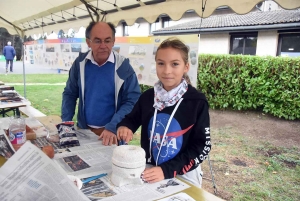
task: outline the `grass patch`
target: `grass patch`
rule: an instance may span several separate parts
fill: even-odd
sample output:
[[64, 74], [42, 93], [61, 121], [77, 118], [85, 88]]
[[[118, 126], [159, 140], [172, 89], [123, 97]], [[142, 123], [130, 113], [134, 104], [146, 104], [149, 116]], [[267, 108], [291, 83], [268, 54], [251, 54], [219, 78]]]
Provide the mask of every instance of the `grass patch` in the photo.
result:
[[[27, 74], [25, 80], [26, 78], [26, 83], [62, 83], [66, 82], [68, 78], [68, 74]], [[6, 84], [13, 83], [23, 83], [23, 75], [19, 74], [11, 74], [7, 75], [3, 74], [0, 74], [0, 80]]]
[[[27, 98], [31, 103], [31, 107], [32, 106], [37, 109], [43, 113], [47, 115], [61, 115], [61, 111], [62, 93], [64, 89], [64, 86], [43, 85], [29, 85], [31, 86], [26, 86], [26, 90]], [[22, 86], [15, 86], [15, 90], [19, 92], [22, 96], [24, 87]]]
[[[300, 158], [299, 149], [295, 148], [288, 149], [280, 147], [276, 147], [266, 142], [257, 140], [235, 132], [233, 128], [223, 128], [216, 130], [212, 129], [212, 139], [217, 139], [215, 144], [213, 140], [213, 148], [210, 154], [210, 159], [212, 160], [216, 183], [218, 187], [218, 191], [223, 195], [222, 197], [227, 200], [240, 201], [264, 200], [281, 201], [283, 200], [296, 201], [300, 200], [300, 196], [299, 192], [300, 186]], [[202, 166], [204, 172], [209, 174], [208, 163], [204, 162]], [[204, 188], [211, 186], [211, 181], [204, 180]], [[208, 174], [204, 176], [209, 178]], [[225, 195], [224, 191], [228, 192]], [[228, 137], [230, 133], [230, 139]]]

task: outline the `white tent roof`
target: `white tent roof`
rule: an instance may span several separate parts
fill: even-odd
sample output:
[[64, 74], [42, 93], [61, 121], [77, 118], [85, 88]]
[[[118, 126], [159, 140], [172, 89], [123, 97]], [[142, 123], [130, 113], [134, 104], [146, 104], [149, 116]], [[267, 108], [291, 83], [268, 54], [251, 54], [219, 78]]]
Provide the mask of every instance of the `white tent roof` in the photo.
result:
[[[220, 6], [228, 6], [237, 13], [244, 14], [252, 10], [257, 4], [263, 1], [261, 0], [175, 0], [25, 0], [1, 0], [0, 5], [0, 27], [6, 28], [10, 34], [23, 33], [26, 35], [36, 34], [45, 32], [50, 33], [53, 31], [58, 32], [61, 28], [66, 33], [71, 28], [77, 30], [82, 26], [87, 26], [91, 19], [88, 11], [84, 3], [94, 7], [100, 15], [100, 20], [111, 22], [116, 25], [123, 20], [129, 25], [133, 25], [137, 18], [143, 18], [150, 23], [156, 21], [157, 17], [162, 14], [167, 14], [174, 20], [179, 20], [187, 10], [194, 10], [200, 16], [202, 16], [202, 2], [206, 3], [205, 10], [202, 17], [207, 17], [211, 15], [216, 8]], [[294, 9], [300, 7], [300, 0], [274, 0], [282, 7], [286, 9]]]

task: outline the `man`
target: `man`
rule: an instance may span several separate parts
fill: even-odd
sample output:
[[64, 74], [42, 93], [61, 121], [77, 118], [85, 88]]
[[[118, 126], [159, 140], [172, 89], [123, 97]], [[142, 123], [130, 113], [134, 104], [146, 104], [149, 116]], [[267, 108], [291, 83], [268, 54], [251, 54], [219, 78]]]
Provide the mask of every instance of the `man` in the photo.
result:
[[10, 62], [10, 72], [13, 72], [13, 60], [16, 54], [14, 47], [11, 46], [11, 42], [10, 41], [7, 43], [7, 47], [6, 45], [3, 50], [3, 54], [6, 60], [6, 74], [8, 71], [8, 65]]
[[115, 40], [115, 28], [111, 23], [99, 22], [91, 22], [86, 30], [86, 42], [91, 51], [84, 53], [80, 53], [78, 57], [73, 64], [70, 70], [69, 75], [63, 94], [62, 107], [62, 121], [71, 121], [74, 116], [77, 98], [79, 98], [77, 121], [78, 128], [86, 129], [88, 128], [101, 137], [98, 139], [102, 139], [104, 145], [111, 145], [117, 143], [116, 132], [116, 125], [122, 120], [124, 116], [130, 112], [140, 95], [140, 89], [137, 78], [133, 69], [129, 63], [129, 59], [125, 58], [112, 50]]

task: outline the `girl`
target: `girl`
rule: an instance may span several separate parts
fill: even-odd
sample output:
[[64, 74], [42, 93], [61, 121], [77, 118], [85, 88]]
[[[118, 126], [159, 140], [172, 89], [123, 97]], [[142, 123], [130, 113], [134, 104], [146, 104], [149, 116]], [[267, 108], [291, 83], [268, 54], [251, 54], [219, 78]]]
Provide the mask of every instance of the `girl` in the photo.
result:
[[171, 178], [180, 175], [184, 179], [200, 187], [202, 182], [202, 172], [199, 164], [206, 158], [211, 148], [210, 137], [210, 128], [208, 107], [208, 103], [204, 95], [198, 91], [187, 82], [189, 80], [186, 74], [190, 69], [188, 58], [189, 49], [181, 40], [171, 38], [162, 42], [158, 49], [155, 57], [156, 63], [156, 69], [159, 80], [152, 89], [145, 91], [141, 96], [131, 112], [118, 124], [117, 136], [118, 140], [125, 140], [127, 144], [132, 138], [134, 132], [141, 126], [141, 147], [145, 150], [147, 163], [156, 166], [151, 168], [147, 168], [142, 174], [142, 179], [146, 182], [152, 183]]

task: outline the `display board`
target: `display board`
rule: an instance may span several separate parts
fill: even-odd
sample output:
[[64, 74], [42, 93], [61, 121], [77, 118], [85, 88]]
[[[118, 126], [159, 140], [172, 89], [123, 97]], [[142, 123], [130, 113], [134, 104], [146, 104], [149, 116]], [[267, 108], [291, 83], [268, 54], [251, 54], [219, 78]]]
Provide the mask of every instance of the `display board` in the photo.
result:
[[[25, 49], [25, 62], [30, 65], [34, 65], [38, 67], [43, 66], [60, 69], [69, 70], [79, 53], [88, 51], [88, 47], [84, 38], [68, 38], [64, 39], [43, 40], [26, 42]], [[113, 49], [122, 55], [130, 59], [130, 63], [135, 71], [140, 84], [143, 84], [153, 86], [158, 79], [156, 73], [155, 55], [158, 47], [162, 41], [173, 36], [151, 36], [149, 37], [116, 37], [115, 44]], [[182, 35], [176, 37], [183, 41], [190, 49], [189, 55], [190, 69], [188, 74], [193, 85], [196, 86], [197, 82], [198, 56], [198, 50], [199, 40], [197, 35]]]
[[79, 54], [79, 52], [84, 52], [88, 51], [88, 47], [86, 43], [84, 38], [65, 38], [67, 39], [62, 39], [42, 40], [26, 42], [25, 44], [24, 59], [25, 63], [33, 65], [39, 67], [49, 67], [57, 69], [62, 69], [69, 70], [72, 64], [76, 58]]

